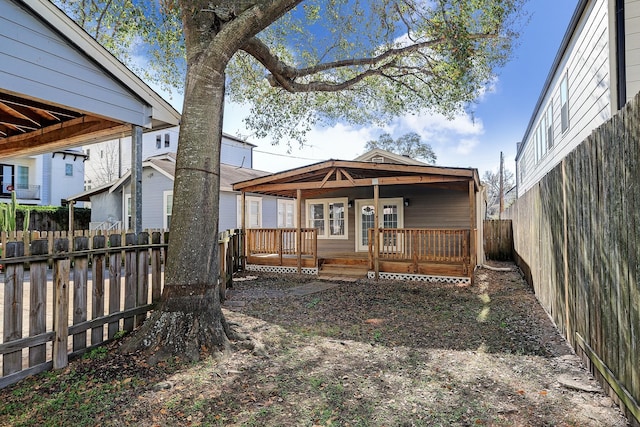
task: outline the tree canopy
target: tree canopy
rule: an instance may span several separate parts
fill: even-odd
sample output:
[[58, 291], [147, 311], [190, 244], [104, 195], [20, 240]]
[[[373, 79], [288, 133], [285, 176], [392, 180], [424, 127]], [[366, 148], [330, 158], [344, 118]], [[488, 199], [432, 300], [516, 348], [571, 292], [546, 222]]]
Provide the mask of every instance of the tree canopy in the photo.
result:
[[[442, 0], [427, 2], [420, 0], [378, 0], [374, 1], [328, 0], [219, 1], [185, 2], [191, 14], [196, 14], [209, 32], [230, 27], [229, 23], [250, 20], [258, 10], [283, 10], [275, 20], [244, 41], [233, 53], [226, 68], [226, 94], [232, 101], [249, 106], [250, 113], [244, 122], [257, 137], [270, 137], [275, 143], [303, 143], [306, 134], [313, 126], [343, 121], [355, 124], [382, 125], [401, 114], [435, 112], [451, 116], [475, 100], [509, 57], [518, 31], [523, 0]], [[182, 15], [177, 0], [150, 2], [130, 0], [54, 0], [90, 33], [135, 71], [166, 88], [182, 90], [186, 68]]]
[[431, 164], [435, 164], [437, 157], [431, 146], [427, 143], [422, 141], [421, 136], [415, 132], [410, 132], [394, 140], [389, 133], [384, 133], [379, 136], [378, 140], [371, 140], [366, 142], [365, 149], [370, 150], [378, 148], [415, 159], [419, 159]]

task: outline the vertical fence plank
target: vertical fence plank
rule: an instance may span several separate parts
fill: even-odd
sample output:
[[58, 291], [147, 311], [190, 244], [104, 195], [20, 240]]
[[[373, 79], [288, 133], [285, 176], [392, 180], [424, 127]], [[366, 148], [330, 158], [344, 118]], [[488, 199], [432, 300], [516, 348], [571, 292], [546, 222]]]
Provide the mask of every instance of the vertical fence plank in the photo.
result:
[[[4, 303], [4, 321], [3, 342], [9, 342], [22, 338], [23, 296], [24, 267], [22, 263], [6, 265], [5, 280]], [[22, 370], [22, 350], [4, 354], [3, 365], [3, 375], [7, 375]], [[6, 250], [6, 258], [12, 258], [24, 256], [24, 242], [8, 242], [4, 247]]]
[[[96, 319], [103, 316], [105, 306], [104, 301], [105, 297], [104, 293], [105, 275], [105, 261], [106, 257], [104, 253], [95, 253], [92, 257], [92, 319]], [[92, 328], [91, 334], [91, 344], [94, 345], [101, 343], [104, 338], [104, 325]], [[106, 245], [106, 240], [105, 236], [98, 235], [94, 235], [92, 239], [92, 246], [94, 250], [104, 249]]]
[[[149, 294], [149, 250], [146, 248], [140, 249], [135, 252], [137, 256], [137, 289], [136, 306], [140, 306], [148, 304]], [[141, 232], [138, 236], [137, 245], [149, 245], [149, 233], [145, 232]], [[140, 326], [146, 318], [146, 312], [145, 314], [136, 315], [135, 323], [135, 327]]]
[[[162, 277], [161, 250], [158, 246], [151, 249], [151, 272], [152, 302], [157, 303], [160, 299], [161, 295]], [[157, 245], [161, 243], [161, 232], [152, 232], [152, 244]]]
[[[87, 321], [87, 317], [88, 297], [87, 293], [88, 279], [88, 256], [74, 256], [73, 273], [73, 325]], [[87, 338], [87, 333], [85, 331], [74, 334], [73, 339], [73, 351], [77, 351], [86, 348]], [[78, 236], [73, 238], [74, 246], [74, 251], [86, 251], [89, 247], [89, 239], [86, 237]]]
[[[30, 284], [31, 288], [30, 292], [29, 321], [29, 336], [35, 336], [46, 332], [47, 285], [47, 260], [30, 262]], [[46, 345], [43, 344], [29, 348], [29, 366], [34, 366], [46, 362]], [[48, 241], [45, 239], [32, 240], [31, 249], [32, 256], [48, 254]]]
[[[70, 261], [67, 257], [67, 259], [59, 259], [54, 262], [54, 309], [53, 317], [54, 331], [53, 352], [52, 356], [54, 369], [58, 369], [66, 367], [68, 363], [68, 343], [69, 305]], [[68, 239], [54, 239], [53, 246], [54, 253], [58, 254], [64, 252], [68, 252], [69, 244]]]
[[[109, 236], [109, 245], [112, 251], [110, 252], [109, 259], [109, 314], [120, 311], [121, 289], [121, 270], [122, 258], [120, 250], [113, 250], [121, 247], [121, 234], [114, 234]], [[119, 330], [119, 321], [109, 322], [108, 329], [108, 338], [112, 340]]]
[[[125, 250], [125, 277], [124, 300], [124, 308], [127, 309], [135, 308], [137, 296], [137, 271], [136, 248], [129, 248], [136, 244], [136, 233], [126, 233], [125, 240], [127, 248]], [[134, 316], [126, 317], [125, 316], [123, 329], [128, 332], [132, 331], [134, 327]]]

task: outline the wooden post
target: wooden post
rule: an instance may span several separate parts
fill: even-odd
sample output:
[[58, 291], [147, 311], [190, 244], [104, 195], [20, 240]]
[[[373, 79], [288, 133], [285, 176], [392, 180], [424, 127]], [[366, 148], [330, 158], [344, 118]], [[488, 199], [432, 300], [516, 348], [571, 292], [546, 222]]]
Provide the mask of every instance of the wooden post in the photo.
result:
[[[30, 313], [29, 336], [35, 336], [46, 332], [47, 283], [47, 260], [30, 262], [30, 284], [31, 288], [30, 295]], [[46, 362], [46, 344], [42, 344], [29, 348], [29, 367], [34, 366]], [[44, 255], [48, 254], [48, 242], [45, 238], [32, 241], [31, 250], [32, 255]]]
[[[88, 272], [88, 258], [87, 255], [74, 257], [73, 278], [73, 325], [87, 321], [87, 294]], [[83, 331], [73, 335], [73, 351], [77, 351], [86, 348], [87, 336], [86, 331]], [[73, 240], [73, 248], [75, 252], [88, 250], [89, 246], [89, 239], [86, 237], [75, 237]]]
[[[120, 251], [112, 251], [109, 256], [109, 314], [120, 311], [121, 287], [121, 266], [122, 260]], [[108, 329], [108, 338], [112, 340], [119, 330], [119, 321], [109, 322]], [[121, 248], [121, 234], [114, 234], [109, 236], [110, 248]]]
[[74, 207], [76, 202], [74, 201], [68, 201], [68, 225], [69, 237], [73, 236], [74, 228]]
[[[68, 341], [69, 295], [70, 259], [66, 258], [55, 261], [53, 274], [54, 280], [54, 300], [53, 327], [54, 331], [53, 348], [52, 356], [54, 369], [60, 369], [66, 367], [68, 363]], [[69, 239], [55, 239], [53, 251], [56, 254], [64, 252], [68, 252], [69, 244]]]
[[379, 190], [378, 179], [374, 178], [372, 181], [374, 192], [374, 237], [373, 235], [374, 241], [374, 260], [375, 280], [378, 281], [379, 279], [379, 264], [380, 240], [379, 215]]
[[[148, 304], [149, 292], [149, 250], [146, 248], [134, 251], [137, 260], [137, 269], [136, 306], [142, 306]], [[137, 245], [145, 245], [145, 246], [149, 244], [149, 232], [142, 232], [137, 235]], [[146, 313], [135, 316], [135, 327], [140, 326], [146, 319]]]
[[[137, 243], [136, 242], [137, 238], [135, 233], [127, 233], [125, 237], [126, 246], [125, 253], [125, 283], [124, 306], [124, 310], [136, 308], [137, 292], [137, 268], [136, 249], [129, 248]], [[123, 329], [128, 332], [133, 331], [134, 325], [134, 316], [124, 317]]]
[[[14, 341], [22, 338], [23, 322], [23, 290], [24, 268], [23, 263], [17, 263], [13, 264], [6, 264], [4, 300], [4, 342]], [[5, 354], [3, 361], [3, 376], [22, 370], [22, 351], [20, 350], [14, 352]], [[5, 245], [6, 251], [6, 258], [12, 258], [24, 256], [24, 242], [10, 242]]]
[[[301, 274], [302, 270], [302, 229], [301, 225], [302, 217], [301, 203], [302, 195], [301, 189], [297, 189], [296, 194], [297, 215], [296, 220], [296, 244], [297, 266], [298, 274]], [[316, 254], [316, 260], [317, 258], [317, 252]]]
[[219, 276], [218, 280], [219, 286], [219, 297], [221, 303], [225, 301], [226, 297], [226, 275], [225, 262], [226, 258], [225, 251], [225, 240], [224, 238], [218, 241], [219, 249]]
[[[152, 303], [156, 303], [161, 299], [162, 277], [161, 249], [158, 247], [153, 247], [151, 253], [151, 271]], [[152, 244], [157, 245], [161, 243], [161, 232], [152, 232]]]
[[246, 230], [246, 211], [245, 213], [246, 205], [245, 207], [246, 201], [246, 196], [244, 190], [241, 193], [241, 229], [244, 233], [244, 244], [242, 260], [242, 270], [246, 272], [246, 262], [248, 255], [248, 244], [247, 240], [248, 238], [248, 234]]
[[573, 349], [575, 346], [575, 338], [572, 332], [569, 302], [569, 263], [567, 255], [568, 253], [568, 215], [567, 198], [566, 175], [566, 163], [564, 158], [561, 163], [562, 179], [563, 229], [563, 264], [564, 278], [563, 282], [565, 305], [565, 337]]
[[[132, 125], [131, 140], [131, 174], [130, 178], [131, 196], [131, 215], [132, 225], [131, 229], [137, 234], [142, 232], [142, 133], [142, 127], [137, 125]], [[126, 219], [126, 211], [125, 216]]]
[[[96, 253], [92, 259], [92, 318], [95, 319], [103, 316], [105, 306], [104, 302], [105, 264], [105, 254], [101, 253]], [[91, 336], [91, 344], [96, 345], [100, 343], [104, 340], [104, 328], [102, 325], [92, 329]], [[93, 249], [103, 249], [106, 245], [106, 237], [101, 235], [97, 235], [93, 237]]]
[[470, 214], [470, 259], [469, 274], [473, 275], [474, 268], [476, 264], [476, 221], [476, 215], [475, 192], [475, 184], [473, 178], [469, 182], [469, 192]]

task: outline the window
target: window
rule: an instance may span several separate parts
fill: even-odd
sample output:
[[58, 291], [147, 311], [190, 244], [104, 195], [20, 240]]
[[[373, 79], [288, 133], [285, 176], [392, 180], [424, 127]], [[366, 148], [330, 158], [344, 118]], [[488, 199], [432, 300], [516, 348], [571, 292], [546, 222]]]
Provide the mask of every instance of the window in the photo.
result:
[[569, 109], [568, 100], [569, 96], [568, 91], [568, 79], [566, 73], [561, 82], [560, 87], [560, 94], [561, 116], [561, 129], [562, 133], [566, 132], [569, 128]]
[[[245, 217], [244, 228], [258, 228], [262, 227], [262, 198], [253, 196], [245, 196]], [[238, 227], [242, 227], [241, 195], [237, 195], [237, 221]]]
[[10, 165], [2, 164], [0, 167], [0, 194], [5, 195], [10, 195], [11, 191], [13, 191], [14, 179], [14, 166]]
[[29, 168], [25, 166], [18, 166], [17, 168], [18, 170], [16, 186], [16, 188], [21, 189], [28, 189], [29, 187]]
[[160, 149], [162, 145], [162, 140], [161, 135], [156, 135], [156, 149]]
[[553, 104], [551, 103], [548, 107], [546, 113], [546, 124], [547, 144], [548, 150], [552, 148], [554, 143], [553, 138]]
[[163, 191], [163, 227], [166, 229], [170, 229], [171, 223], [172, 213], [173, 195], [173, 191]]
[[277, 202], [278, 228], [291, 228], [296, 226], [295, 221], [295, 211], [294, 200], [290, 200], [278, 199]]
[[125, 217], [126, 221], [127, 229], [130, 230], [132, 229], [131, 208], [131, 196], [130, 194], [125, 196]]
[[347, 198], [342, 198], [338, 199], [326, 199], [306, 200], [307, 221], [308, 227], [318, 229], [318, 238], [328, 238], [347, 239], [348, 235], [347, 208]]
[[165, 133], [164, 136], [164, 146], [166, 147], [170, 147], [170, 135], [169, 133]]
[[66, 163], [65, 166], [65, 176], [73, 176], [73, 164], [69, 163]]

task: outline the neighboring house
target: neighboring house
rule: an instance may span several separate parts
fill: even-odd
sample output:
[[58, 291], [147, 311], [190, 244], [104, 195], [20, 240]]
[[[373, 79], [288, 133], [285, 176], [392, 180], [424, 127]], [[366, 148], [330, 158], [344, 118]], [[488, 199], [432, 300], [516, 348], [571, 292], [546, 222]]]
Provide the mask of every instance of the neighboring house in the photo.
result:
[[575, 11], [546, 81], [522, 141], [519, 145], [516, 158], [516, 176], [519, 198], [577, 146], [597, 127], [610, 118], [640, 91], [640, 0], [580, 0]]
[[247, 235], [246, 255], [249, 269], [282, 272], [300, 272], [312, 274], [364, 275], [413, 280], [449, 280], [455, 282], [470, 282], [475, 266], [483, 262], [482, 240], [483, 192], [476, 169], [451, 168], [431, 166], [381, 150], [361, 155], [356, 161], [331, 160], [237, 183], [232, 187], [244, 193], [263, 194], [296, 199], [295, 226], [279, 230], [266, 230], [253, 224], [245, 224]]
[[11, 198], [11, 192], [15, 190], [17, 200], [21, 205], [45, 205], [60, 206], [66, 198], [81, 191], [83, 187], [85, 154], [80, 150], [68, 149], [46, 154], [0, 160], [0, 202], [8, 202]]
[[[171, 224], [176, 153], [170, 152], [149, 157], [143, 162], [142, 177], [142, 208], [143, 214], [142, 229], [169, 229]], [[233, 182], [264, 176], [269, 173], [245, 167], [252, 164], [252, 154], [253, 144], [225, 135], [223, 139], [221, 158], [238, 163], [234, 164], [220, 163], [220, 193], [219, 230], [238, 228], [242, 222], [240, 193], [232, 189]], [[130, 229], [131, 208], [130, 171], [126, 171], [120, 178], [105, 185], [93, 188], [71, 197], [71, 200], [90, 201], [92, 209], [91, 228], [121, 228]], [[280, 200], [276, 197], [257, 195], [249, 195], [245, 201], [245, 222], [260, 227], [278, 227], [278, 209], [285, 210], [289, 207], [292, 213], [293, 202], [289, 200]], [[293, 225], [293, 220], [290, 216], [288, 224]], [[286, 226], [286, 212], [282, 217]]]
[[[125, 137], [82, 147], [87, 157], [85, 169], [85, 190], [110, 182], [123, 176], [131, 168], [131, 137]], [[142, 158], [145, 159], [165, 153], [176, 153], [178, 145], [179, 127], [177, 126], [159, 131], [152, 131], [144, 134], [142, 144]], [[252, 150], [255, 145], [233, 136], [223, 133], [221, 155], [221, 163], [252, 168]]]

